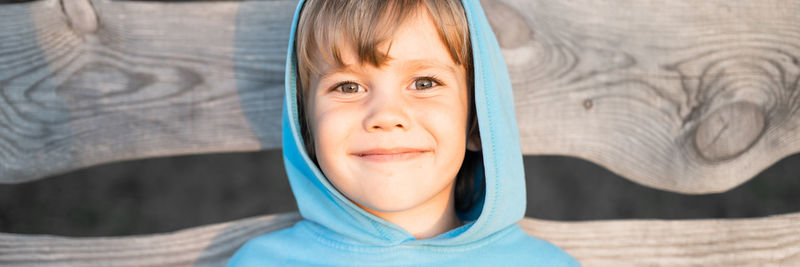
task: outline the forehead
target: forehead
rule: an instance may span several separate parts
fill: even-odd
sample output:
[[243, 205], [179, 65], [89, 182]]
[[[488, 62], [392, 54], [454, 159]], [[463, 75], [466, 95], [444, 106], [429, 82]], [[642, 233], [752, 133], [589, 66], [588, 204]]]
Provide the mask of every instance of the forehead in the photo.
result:
[[[439, 35], [437, 27], [432, 18], [425, 8], [420, 8], [414, 14], [408, 17], [403, 23], [396, 27], [394, 34], [390, 36], [390, 39], [377, 45], [375, 49], [380, 53], [385, 54], [387, 58], [379, 68], [387, 67], [409, 69], [433, 68], [451, 71], [455, 71], [458, 64], [454, 62], [448, 48]], [[318, 56], [315, 61], [320, 68], [322, 76], [341, 70], [347, 70], [356, 71], [371, 67], [360, 58], [354, 46], [348, 42], [344, 42], [336, 46], [342, 65], [334, 64]]]

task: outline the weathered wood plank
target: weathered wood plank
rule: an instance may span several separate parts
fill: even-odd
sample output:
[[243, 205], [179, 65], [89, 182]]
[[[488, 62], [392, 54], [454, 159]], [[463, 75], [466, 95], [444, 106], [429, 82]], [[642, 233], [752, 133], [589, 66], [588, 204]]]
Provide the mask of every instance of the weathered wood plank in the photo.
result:
[[[752, 219], [720, 219], [668, 221], [658, 220], [631, 220], [572, 222], [557, 222], [526, 218], [519, 223], [529, 234], [545, 239], [563, 248], [586, 266], [728, 266], [771, 265], [790, 266], [800, 264], [800, 213]], [[300, 219], [297, 213], [287, 213], [195, 228], [169, 233], [144, 236], [93, 238], [72, 238], [53, 236], [36, 236], [9, 234], [0, 234], [0, 266], [174, 266], [220, 266], [245, 242], [253, 237], [288, 227]]]
[[548, 221], [526, 218], [519, 223], [529, 234], [549, 241], [559, 246], [578, 259], [586, 266], [797, 266], [800, 262], [800, 212], [783, 215], [759, 218], [741, 219], [664, 220], [626, 220], [567, 222]]
[[23, 181], [111, 161], [168, 155], [251, 150], [274, 147], [279, 143], [280, 113], [284, 61], [289, 22], [295, 1], [212, 2], [182, 3], [43, 0], [20, 4], [4, 5], [0, 12], [0, 110], [0, 180], [7, 183]]
[[[515, 87], [523, 151], [528, 154], [551, 154], [575, 156], [596, 162], [625, 177], [651, 187], [686, 193], [722, 192], [740, 184], [784, 157], [800, 151], [800, 61], [800, 2], [779, 0], [759, 1], [591, 1], [499, 0], [484, 2], [489, 17], [494, 23]], [[3, 6], [0, 10], [0, 183], [20, 182], [110, 161], [193, 153], [253, 150], [279, 147], [279, 120], [283, 66], [289, 21], [296, 1], [189, 2], [79, 1], [44, 0]]]
[[259, 217], [183, 230], [172, 233], [125, 237], [79, 238], [9, 234], [0, 233], [0, 265], [5, 266], [223, 266], [236, 250], [248, 240], [257, 236], [289, 227], [301, 219], [297, 212]]
[[509, 0], [485, 2], [495, 26], [514, 83], [523, 149], [526, 153], [570, 155], [590, 160], [639, 183], [657, 188], [687, 193], [722, 192], [739, 185], [782, 158], [800, 151], [800, 25], [800, 2], [779, 0], [759, 1], [533, 1]]

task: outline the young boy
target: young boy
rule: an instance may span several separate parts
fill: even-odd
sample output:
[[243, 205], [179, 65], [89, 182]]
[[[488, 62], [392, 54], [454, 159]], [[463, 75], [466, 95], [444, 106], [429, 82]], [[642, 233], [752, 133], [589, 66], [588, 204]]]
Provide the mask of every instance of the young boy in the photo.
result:
[[525, 207], [524, 176], [510, 82], [498, 45], [477, 0], [426, 0], [386, 1], [308, 0], [299, 4], [293, 24], [286, 72], [286, 94], [283, 121], [283, 144], [285, 165], [303, 220], [291, 228], [252, 239], [234, 255], [228, 266], [301, 265], [352, 266], [404, 265], [482, 265], [567, 266], [578, 265], [574, 259], [555, 246], [527, 235], [516, 223], [523, 216]]

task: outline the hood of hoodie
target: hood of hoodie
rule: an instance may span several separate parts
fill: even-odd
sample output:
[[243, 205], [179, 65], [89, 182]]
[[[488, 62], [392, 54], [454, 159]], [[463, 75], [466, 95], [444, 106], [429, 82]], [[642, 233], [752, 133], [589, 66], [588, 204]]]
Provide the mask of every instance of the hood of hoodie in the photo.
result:
[[300, 213], [305, 219], [329, 230], [344, 238], [360, 244], [378, 246], [392, 246], [402, 244], [421, 244], [439, 246], [449, 246], [466, 244], [482, 239], [516, 223], [523, 217], [526, 206], [525, 182], [522, 157], [514, 108], [513, 91], [501, 50], [478, 0], [462, 0], [469, 26], [473, 57], [474, 85], [474, 100], [482, 144], [482, 166], [476, 166], [475, 177], [475, 188], [485, 187], [475, 191], [482, 194], [468, 212], [458, 214], [461, 219], [470, 223], [430, 239], [417, 240], [405, 230], [362, 209], [350, 201], [331, 184], [306, 152], [300, 128], [297, 95], [297, 59], [294, 45], [299, 15], [304, 4], [301, 0], [294, 15], [291, 28], [285, 74], [285, 94], [282, 121], [282, 142], [285, 166]]

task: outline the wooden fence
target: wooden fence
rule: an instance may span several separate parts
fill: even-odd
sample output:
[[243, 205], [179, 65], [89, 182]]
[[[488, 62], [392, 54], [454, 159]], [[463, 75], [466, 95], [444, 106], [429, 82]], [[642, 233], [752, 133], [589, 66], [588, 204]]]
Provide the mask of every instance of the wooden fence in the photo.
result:
[[[656, 1], [602, 0], [551, 1], [545, 0], [485, 0], [483, 4], [502, 46], [514, 86], [523, 152], [527, 154], [554, 154], [585, 158], [645, 186], [689, 194], [728, 191], [783, 158], [800, 150], [800, 1], [690, 0]], [[169, 155], [268, 149], [279, 147], [283, 68], [290, 20], [297, 1], [180, 1], [41, 0], [0, 4], [0, 183], [25, 182], [106, 162]], [[762, 218], [723, 220], [632, 220], [577, 222], [555, 222], [527, 218], [519, 223], [530, 233], [560, 245], [586, 265], [799, 265], [800, 257], [800, 213]], [[128, 237], [86, 238], [0, 234], [0, 265], [215, 265], [224, 262], [246, 239], [289, 226], [300, 218], [295, 214], [280, 214], [156, 235]]]

